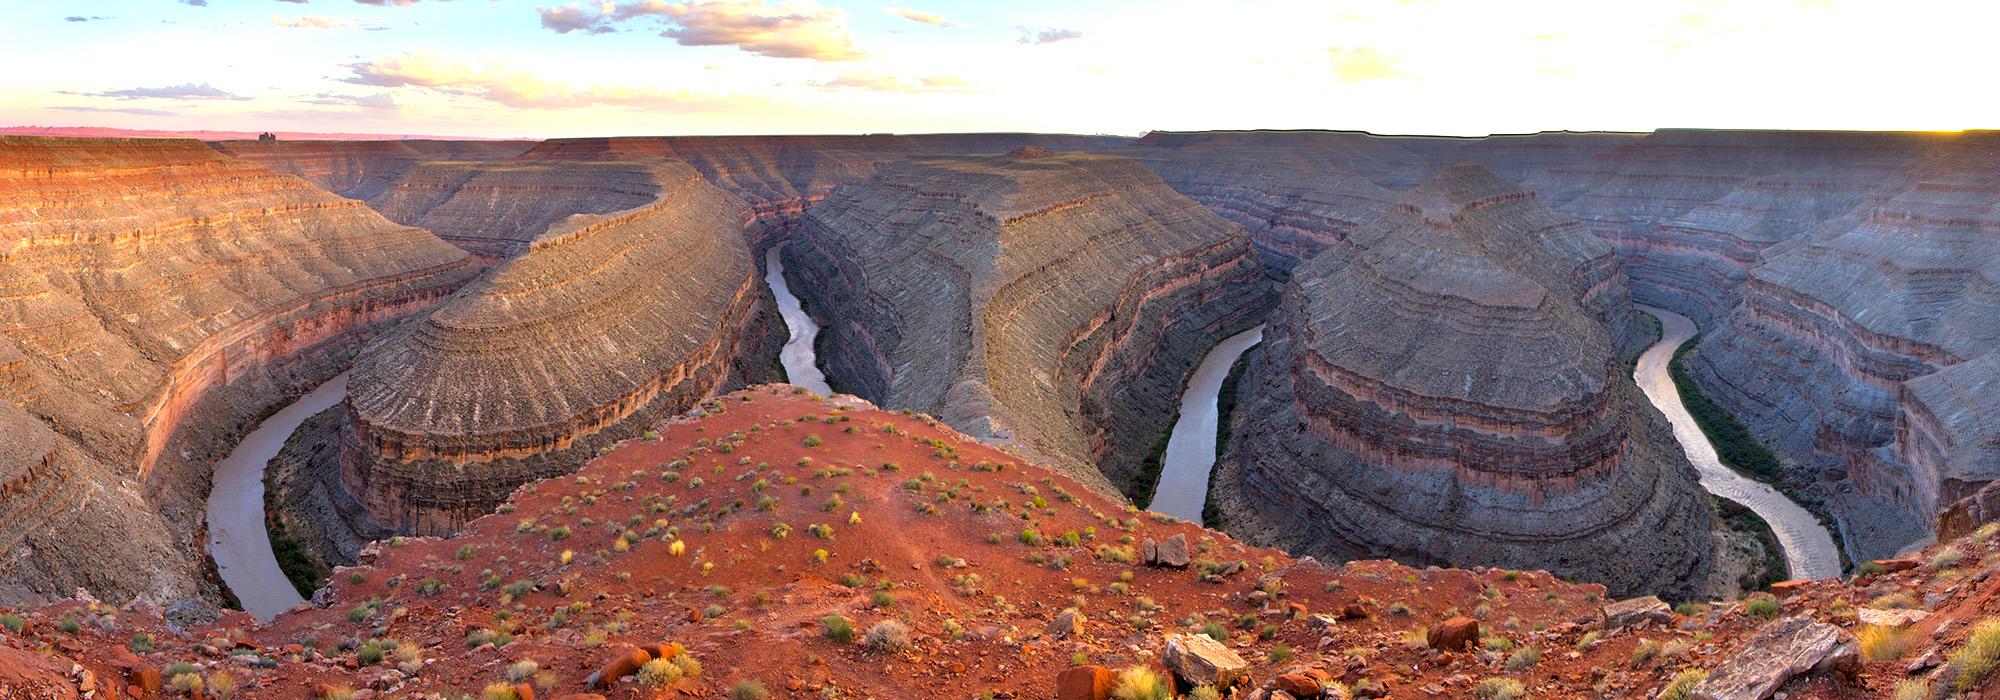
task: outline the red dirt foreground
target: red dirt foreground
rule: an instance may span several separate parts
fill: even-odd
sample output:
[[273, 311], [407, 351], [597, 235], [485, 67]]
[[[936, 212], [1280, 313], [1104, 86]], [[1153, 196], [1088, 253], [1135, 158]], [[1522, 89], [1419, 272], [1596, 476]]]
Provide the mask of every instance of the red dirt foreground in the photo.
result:
[[[2000, 687], [2000, 626], [1984, 622], [1997, 610], [1995, 526], [1936, 549], [1905, 570], [1786, 587], [1789, 597], [1662, 609], [1649, 601], [1616, 603], [1607, 619], [1601, 586], [1562, 582], [1541, 571], [1417, 569], [1379, 560], [1329, 566], [1243, 545], [1221, 534], [1121, 505], [1060, 476], [964, 438], [928, 418], [878, 410], [852, 398], [819, 399], [785, 386], [764, 386], [722, 397], [590, 462], [577, 475], [533, 483], [455, 537], [382, 541], [364, 553], [365, 566], [338, 570], [316, 601], [260, 627], [238, 612], [209, 625], [176, 630], [156, 610], [76, 600], [0, 616], [0, 698], [150, 696], [329, 698], [484, 696], [493, 700], [560, 697], [1103, 698], [1151, 683], [1198, 698], [1431, 697], [1758, 697], [1780, 687], [1792, 698], [1929, 697]], [[1147, 565], [1144, 554], [1186, 545], [1188, 566]], [[1428, 640], [1454, 638], [1470, 650], [1436, 651]]]

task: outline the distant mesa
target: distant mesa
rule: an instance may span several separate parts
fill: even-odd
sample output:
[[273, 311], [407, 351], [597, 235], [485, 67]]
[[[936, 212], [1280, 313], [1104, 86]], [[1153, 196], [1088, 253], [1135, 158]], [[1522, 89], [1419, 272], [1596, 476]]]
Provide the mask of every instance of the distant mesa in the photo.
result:
[[1633, 315], [1624, 282], [1607, 244], [1538, 203], [1531, 193], [1476, 166], [1451, 167], [1406, 193], [1394, 209], [1297, 267], [1265, 334], [1265, 348], [1245, 379], [1244, 407], [1217, 490], [1234, 530], [1251, 540], [1339, 558], [1393, 557], [1406, 562], [1546, 569], [1566, 577], [1603, 583], [1616, 594], [1695, 592], [1710, 565], [1709, 512], [1695, 476], [1663, 419], [1643, 403], [1620, 357]]
[[1210, 344], [1253, 325], [1272, 302], [1271, 288], [1243, 230], [1178, 194], [1132, 159], [1080, 153], [1052, 153], [1027, 159], [1006, 155], [915, 158], [884, 165], [865, 183], [840, 189], [807, 211], [784, 260], [805, 279], [803, 297], [827, 319], [824, 364], [832, 382], [876, 402], [933, 413], [961, 430], [1051, 463], [1101, 489], [1141, 493], [1151, 485], [1144, 461], [1169, 422], [1180, 381]]

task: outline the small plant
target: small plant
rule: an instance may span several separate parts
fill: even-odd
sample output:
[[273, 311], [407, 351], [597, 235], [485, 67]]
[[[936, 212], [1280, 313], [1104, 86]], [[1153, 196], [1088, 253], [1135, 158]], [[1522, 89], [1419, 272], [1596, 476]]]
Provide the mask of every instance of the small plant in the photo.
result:
[[852, 621], [843, 616], [835, 614], [824, 617], [821, 621], [824, 634], [827, 638], [841, 644], [851, 643], [855, 635]]
[[1864, 659], [1871, 662], [1893, 661], [1901, 658], [1909, 652], [1918, 641], [1918, 637], [1906, 628], [1884, 625], [1862, 625], [1856, 631], [1860, 651]]
[[1295, 653], [1288, 645], [1282, 644], [1277, 644], [1267, 651], [1267, 661], [1272, 664], [1281, 666], [1291, 663], [1295, 657]]
[[1769, 598], [1756, 598], [1744, 603], [1744, 612], [1754, 617], [1769, 619], [1777, 616], [1780, 611], [1780, 606], [1776, 600]]
[[1636, 666], [1644, 664], [1652, 660], [1658, 656], [1660, 651], [1660, 644], [1654, 640], [1647, 639], [1641, 641], [1632, 649], [1630, 658], [1632, 665]]
[[894, 606], [895, 602], [894, 598], [888, 591], [882, 590], [876, 590], [871, 597], [871, 606], [877, 608], [886, 608]]
[[636, 678], [639, 684], [654, 688], [662, 688], [673, 684], [681, 679], [684, 674], [682, 668], [670, 659], [664, 658], [658, 658], [646, 662], [639, 670]]
[[360, 645], [356, 648], [356, 659], [362, 666], [370, 666], [380, 663], [385, 656], [385, 650], [379, 642], [371, 640]]
[[1517, 700], [1526, 696], [1525, 686], [1519, 681], [1511, 678], [1499, 677], [1491, 677], [1480, 681], [1475, 688], [1475, 695], [1483, 700]]
[[152, 652], [154, 645], [154, 639], [149, 633], [140, 632], [132, 635], [128, 642], [128, 647], [134, 652], [140, 654], [146, 654]]
[[[1198, 685], [1185, 696], [1189, 700], [1222, 700], [1219, 691], [1212, 685], [1203, 684], [1205, 685]], [[1345, 697], [1344, 693], [1335, 697]]]
[[1542, 656], [1539, 650], [1533, 647], [1521, 647], [1508, 656], [1503, 667], [1510, 672], [1520, 672], [1532, 667], [1540, 661]]
[[81, 631], [81, 623], [74, 617], [66, 616], [57, 622], [57, 629], [62, 632], [68, 634], [75, 634]]
[[1689, 700], [1695, 688], [1710, 675], [1707, 670], [1689, 669], [1679, 673], [1663, 688], [1658, 696], [1658, 700]]
[[1120, 673], [1111, 693], [1112, 700], [1169, 700], [1171, 696], [1170, 685], [1147, 667], [1130, 667]]
[[729, 692], [729, 700], [765, 700], [768, 696], [768, 692], [760, 681], [754, 680], [742, 680], [733, 685]]
[[1021, 543], [1032, 546], [1038, 546], [1046, 544], [1047, 540], [1042, 534], [1031, 528], [1021, 530], [1016, 539]]
[[491, 683], [484, 687], [481, 694], [483, 700], [520, 700], [519, 695], [513, 685], [505, 683]]
[[1961, 691], [1977, 688], [2000, 664], [2000, 619], [1989, 618], [1978, 625], [1960, 649], [1952, 653], [1949, 658], [1950, 667], [1956, 672], [1955, 685]]
[[13, 614], [0, 614], [0, 628], [4, 628], [9, 632], [17, 635], [21, 633], [25, 626], [25, 621], [21, 616]]
[[197, 673], [190, 672], [172, 676], [170, 680], [170, 687], [175, 693], [192, 697], [199, 695], [204, 687], [203, 678]]
[[1942, 571], [1956, 567], [1965, 557], [1964, 551], [1955, 546], [1948, 546], [1935, 553], [1928, 563], [1928, 568], [1932, 571]]
[[1932, 685], [1927, 680], [1914, 678], [1901, 681], [1897, 686], [1892, 696], [1893, 700], [1930, 700], [1933, 696]]
[[869, 629], [865, 637], [865, 645], [872, 650], [885, 653], [895, 653], [907, 649], [911, 644], [909, 631], [902, 623], [892, 620], [886, 620], [878, 623]]
[[1208, 622], [1198, 628], [1197, 633], [1209, 637], [1215, 641], [1223, 643], [1227, 643], [1228, 639], [1228, 632], [1226, 627], [1217, 622]]

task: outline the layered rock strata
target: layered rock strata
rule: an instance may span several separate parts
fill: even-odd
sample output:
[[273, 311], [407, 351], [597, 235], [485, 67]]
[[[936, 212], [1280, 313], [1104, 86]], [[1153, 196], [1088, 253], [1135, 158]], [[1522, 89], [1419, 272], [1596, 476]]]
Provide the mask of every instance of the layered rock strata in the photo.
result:
[[0, 401], [6, 413], [0, 476], [0, 598], [17, 599], [66, 594], [83, 585], [105, 595], [170, 600], [202, 592], [199, 529], [210, 464], [263, 411], [337, 373], [363, 339], [389, 322], [432, 305], [477, 274], [467, 255], [420, 229], [394, 224], [356, 202], [190, 141], [8, 138], [0, 138]]
[[[1953, 459], [1982, 452], [1985, 400], [1979, 390], [1993, 366], [1983, 359], [2000, 344], [2000, 137], [1990, 135], [1969, 135], [1911, 165], [1908, 182], [1788, 243], [1747, 274], [1741, 302], [1703, 340], [1689, 366], [1704, 391], [1738, 416], [1805, 481], [1820, 481], [1833, 494], [1850, 554], [1858, 558], [1882, 556], [1928, 536], [1926, 524], [1944, 505], [1939, 498], [1967, 493], [1983, 477], [1965, 478], [1992, 470]], [[1966, 367], [1925, 382], [1919, 379], [1962, 364]]]
[[684, 410], [729, 384], [733, 374], [764, 369], [734, 367], [739, 355], [775, 356], [741, 351], [744, 345], [779, 341], [767, 291], [761, 285], [742, 229], [749, 215], [742, 201], [711, 185], [685, 163], [658, 160], [647, 165], [659, 195], [644, 205], [615, 213], [574, 215], [537, 237], [526, 252], [494, 268], [442, 306], [367, 349], [353, 370], [346, 409], [350, 426], [341, 450], [341, 481], [379, 523], [401, 532], [446, 533], [489, 510], [521, 483], [571, 470], [602, 444], [628, 436], [652, 418]]
[[1405, 194], [1402, 205], [1297, 268], [1265, 333], [1265, 348], [1249, 369], [1216, 495], [1233, 530], [1253, 539], [1336, 558], [1392, 557], [1412, 562], [1538, 568], [1604, 584], [1617, 593], [1691, 594], [1710, 568], [1710, 509], [1666, 424], [1628, 381], [1608, 319], [1629, 318], [1632, 310], [1606, 244], [1535, 203], [1532, 194], [1477, 167], [1453, 167]]
[[513, 161], [433, 161], [417, 163], [369, 203], [390, 220], [428, 229], [440, 237], [486, 260], [496, 260], [520, 255], [550, 226], [576, 214], [607, 214], [645, 205], [659, 196], [659, 185], [650, 166], [637, 162]]
[[785, 250], [787, 268], [800, 273], [805, 300], [827, 319], [824, 365], [835, 384], [880, 403], [934, 413], [957, 428], [1054, 463], [1101, 488], [1131, 489], [1148, 479], [1144, 459], [1167, 428], [1179, 385], [1208, 345], [1254, 324], [1271, 302], [1271, 291], [1245, 231], [1176, 193], [1138, 163], [1125, 158], [1024, 148], [1005, 156], [918, 158], [883, 166], [867, 183], [839, 190], [806, 213], [797, 241]]
[[216, 150], [261, 164], [274, 171], [299, 177], [337, 194], [354, 199], [372, 200], [388, 191], [395, 182], [423, 162], [432, 160], [455, 161], [491, 161], [519, 156], [535, 144], [524, 141], [449, 141], [427, 140], [377, 141], [285, 141], [222, 141], [211, 144]]

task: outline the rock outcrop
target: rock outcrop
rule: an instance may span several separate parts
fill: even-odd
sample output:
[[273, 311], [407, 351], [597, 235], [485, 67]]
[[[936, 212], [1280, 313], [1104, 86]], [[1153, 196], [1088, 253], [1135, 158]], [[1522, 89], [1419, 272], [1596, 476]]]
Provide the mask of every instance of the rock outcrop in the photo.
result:
[[804, 281], [803, 297], [827, 322], [824, 365], [836, 385], [886, 405], [930, 412], [966, 432], [1054, 462], [1083, 480], [1130, 491], [1145, 480], [1146, 457], [1169, 425], [1177, 390], [1205, 347], [1253, 324], [1271, 303], [1271, 291], [1244, 230], [1180, 196], [1135, 161], [1110, 156], [1024, 151], [1013, 155], [912, 159], [884, 166], [865, 184], [842, 189], [808, 212], [785, 259]]
[[201, 593], [201, 504], [207, 492], [208, 465], [267, 408], [336, 374], [364, 339], [389, 322], [433, 305], [477, 273], [467, 255], [420, 229], [394, 224], [362, 205], [188, 140], [113, 140], [0, 137], [0, 423], [0, 479], [0, 597], [15, 600], [62, 595], [84, 585], [101, 594], [169, 600]]
[[484, 259], [495, 260], [521, 255], [549, 227], [576, 214], [607, 214], [643, 206], [661, 195], [653, 169], [644, 163], [529, 160], [500, 161], [428, 161], [414, 165], [383, 192], [370, 199], [370, 205], [391, 220], [428, 229], [440, 237]]
[[442, 306], [367, 349], [355, 367], [346, 404], [351, 428], [340, 449], [342, 482], [380, 524], [404, 532], [445, 533], [490, 510], [521, 483], [573, 470], [598, 447], [631, 435], [652, 418], [680, 412], [727, 385], [742, 372], [737, 359], [744, 346], [769, 342], [778, 327], [765, 313], [771, 306], [741, 231], [748, 215], [742, 201], [710, 185], [693, 167], [672, 160], [646, 163], [657, 197], [644, 205], [615, 213], [574, 215], [537, 237], [526, 252], [495, 267]]
[[1616, 593], [1690, 594], [1709, 568], [1709, 512], [1694, 475], [1662, 418], [1647, 405], [1627, 377], [1617, 349], [1632, 309], [1607, 245], [1539, 204], [1532, 194], [1475, 166], [1449, 168], [1405, 195], [1404, 204], [1297, 268], [1265, 333], [1265, 348], [1250, 369], [1217, 493], [1233, 532], [1246, 539], [1339, 558], [1393, 557], [1413, 562], [1539, 568], [1604, 584]]
[[[1964, 495], [1991, 478], [1993, 448], [1981, 444], [1989, 418], [1991, 360], [1976, 362], [2000, 348], [2000, 173], [2000, 136], [1968, 134], [1911, 165], [1906, 184], [1871, 197], [1863, 205], [1778, 249], [1746, 276], [1741, 302], [1708, 333], [1690, 361], [1690, 370], [1707, 395], [1739, 417], [1767, 446], [1789, 461], [1795, 476], [1831, 491], [1850, 555], [1858, 559], [1884, 557], [1928, 535], [1926, 524], [1947, 505], [1941, 498]], [[1962, 364], [1966, 367], [1928, 381], [1919, 379]]]

